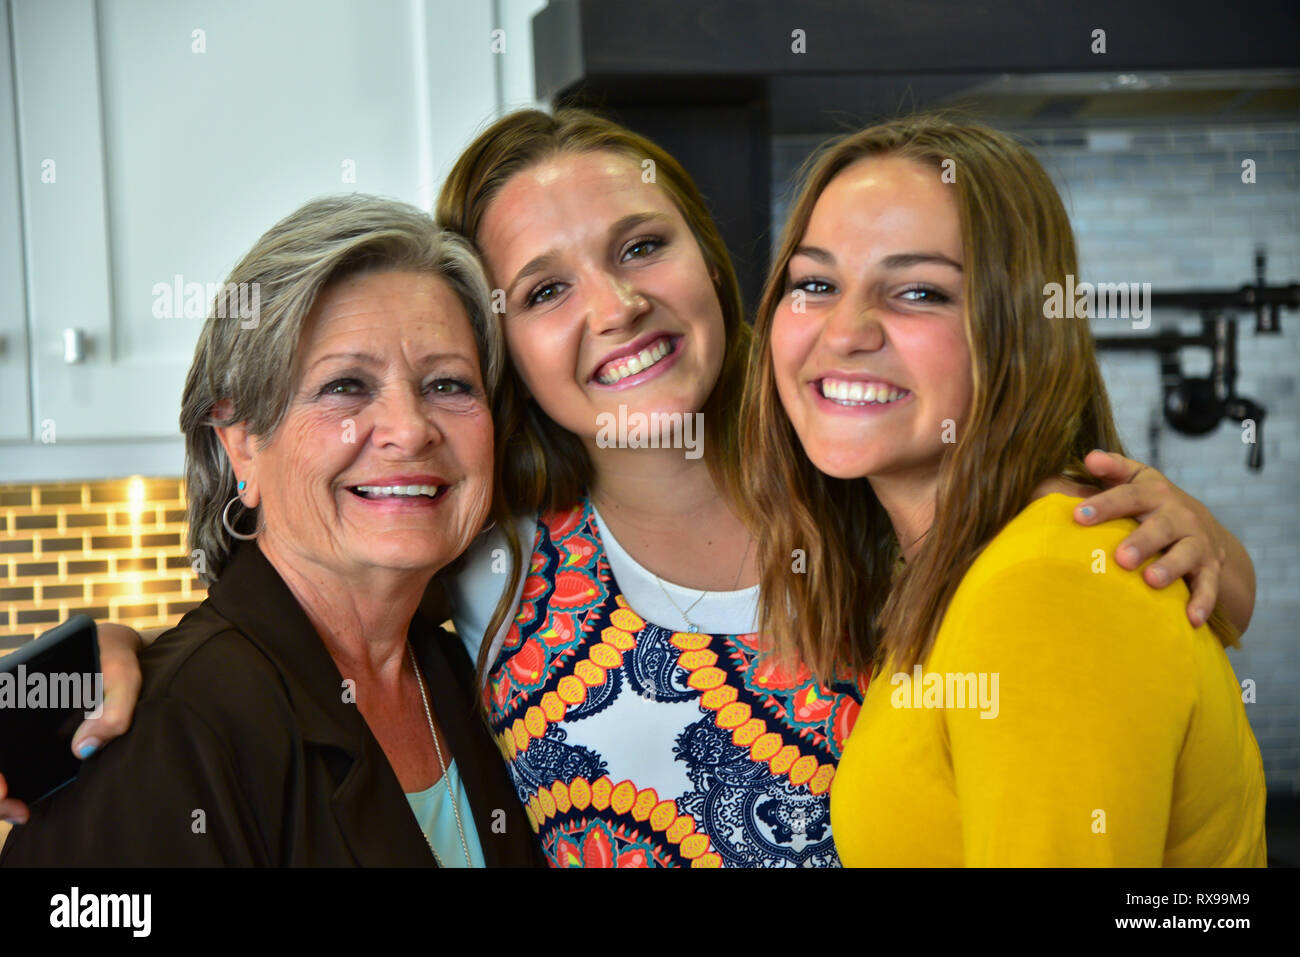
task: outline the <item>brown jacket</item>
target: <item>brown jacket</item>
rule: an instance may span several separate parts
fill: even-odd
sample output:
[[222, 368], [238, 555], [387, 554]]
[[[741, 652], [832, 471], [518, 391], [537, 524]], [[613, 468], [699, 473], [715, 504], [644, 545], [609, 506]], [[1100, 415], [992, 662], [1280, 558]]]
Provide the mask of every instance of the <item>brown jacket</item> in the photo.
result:
[[[343, 702], [343, 678], [291, 592], [256, 546], [240, 546], [205, 601], [142, 654], [144, 685], [130, 732], [84, 764], [74, 782], [33, 808], [29, 824], [15, 828], [0, 855], [0, 865], [19, 866], [433, 866], [433, 858], [386, 757], [354, 704]], [[473, 670], [460, 641], [417, 616], [409, 631], [434, 709], [465, 785], [487, 866], [540, 866], [545, 864], [496, 747], [472, 705]]]

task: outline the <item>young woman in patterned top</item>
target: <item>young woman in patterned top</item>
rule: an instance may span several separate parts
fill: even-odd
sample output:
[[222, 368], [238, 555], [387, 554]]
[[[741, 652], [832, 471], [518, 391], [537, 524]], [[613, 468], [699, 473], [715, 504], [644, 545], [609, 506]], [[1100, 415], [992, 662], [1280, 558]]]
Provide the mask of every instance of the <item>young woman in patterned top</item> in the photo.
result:
[[[499, 436], [504, 443], [502, 487], [520, 523], [490, 532], [468, 554], [449, 595], [458, 631], [480, 664], [489, 719], [545, 851], [556, 866], [836, 866], [839, 862], [829, 829], [828, 788], [864, 691], [856, 679], [821, 685], [804, 666], [778, 668], [757, 640], [757, 546], [738, 516], [738, 412], [750, 339], [730, 258], [698, 192], [680, 164], [652, 142], [592, 113], [523, 111], [509, 114], [482, 133], [460, 158], [439, 198], [438, 219], [471, 239], [484, 257], [504, 322], [513, 367]], [[1213, 605], [1220, 541], [1227, 541], [1234, 561], [1244, 553], [1198, 504], [1148, 468], [1137, 480], [1096, 498], [1097, 516], [1147, 515], [1133, 539], [1141, 558], [1177, 544], [1163, 560], [1172, 577], [1198, 571]], [[97, 725], [79, 730], [76, 744], [117, 733], [129, 714], [131, 633], [104, 628], [106, 666], [129, 673]], [[1224, 603], [1250, 608], [1249, 560], [1224, 575]], [[677, 423], [651, 447], [642, 423], [655, 413]], [[1100, 457], [1098, 472], [1122, 482], [1134, 464]], [[611, 424], [630, 425], [622, 443]]]

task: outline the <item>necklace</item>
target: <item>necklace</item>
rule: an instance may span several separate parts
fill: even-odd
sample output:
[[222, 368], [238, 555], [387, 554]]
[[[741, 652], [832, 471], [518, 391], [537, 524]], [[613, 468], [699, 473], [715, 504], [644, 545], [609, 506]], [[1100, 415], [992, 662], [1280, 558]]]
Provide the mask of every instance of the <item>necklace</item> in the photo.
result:
[[[408, 652], [416, 677], [426, 718], [434, 743], [443, 779], [447, 781], [447, 791], [452, 807], [467, 867], [472, 867], [466, 836], [459, 810], [457, 798], [448, 775], [448, 769], [440, 746], [429, 706], [425, 685], [412, 648], [408, 639]], [[431, 851], [440, 868], [444, 866], [428, 835], [424, 835]]]
[[[682, 617], [691, 633], [699, 633], [699, 626], [688, 617], [690, 611], [711, 592], [704, 591], [684, 610], [680, 608], [667, 590], [661, 578], [652, 572], [661, 589], [665, 596]], [[734, 581], [731, 591], [736, 591], [753, 539], [752, 535], [749, 539]]]

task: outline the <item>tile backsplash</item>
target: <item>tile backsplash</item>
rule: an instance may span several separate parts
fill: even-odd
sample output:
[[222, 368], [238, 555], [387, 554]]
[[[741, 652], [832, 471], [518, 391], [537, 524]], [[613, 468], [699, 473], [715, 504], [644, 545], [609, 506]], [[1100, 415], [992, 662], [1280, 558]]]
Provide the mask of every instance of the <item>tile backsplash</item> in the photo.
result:
[[0, 486], [0, 655], [12, 650], [76, 613], [144, 628], [168, 627], [204, 599], [206, 592], [192, 571], [186, 540], [185, 508], [182, 479], [140, 477], [104, 481]]

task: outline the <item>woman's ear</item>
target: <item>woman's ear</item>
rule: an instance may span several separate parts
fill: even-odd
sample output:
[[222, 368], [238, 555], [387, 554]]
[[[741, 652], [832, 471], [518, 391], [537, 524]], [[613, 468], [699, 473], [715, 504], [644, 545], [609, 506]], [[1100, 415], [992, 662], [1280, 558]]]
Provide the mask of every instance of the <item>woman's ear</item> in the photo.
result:
[[[246, 421], [224, 426], [216, 425], [212, 426], [230, 461], [237, 480], [246, 484], [240, 496], [246, 508], [251, 509], [258, 507], [260, 496], [257, 486], [255, 462], [253, 453], [255, 445], [252, 433], [248, 430]], [[225, 421], [232, 413], [232, 403], [227, 398], [214, 403], [211, 418], [216, 421]]]

